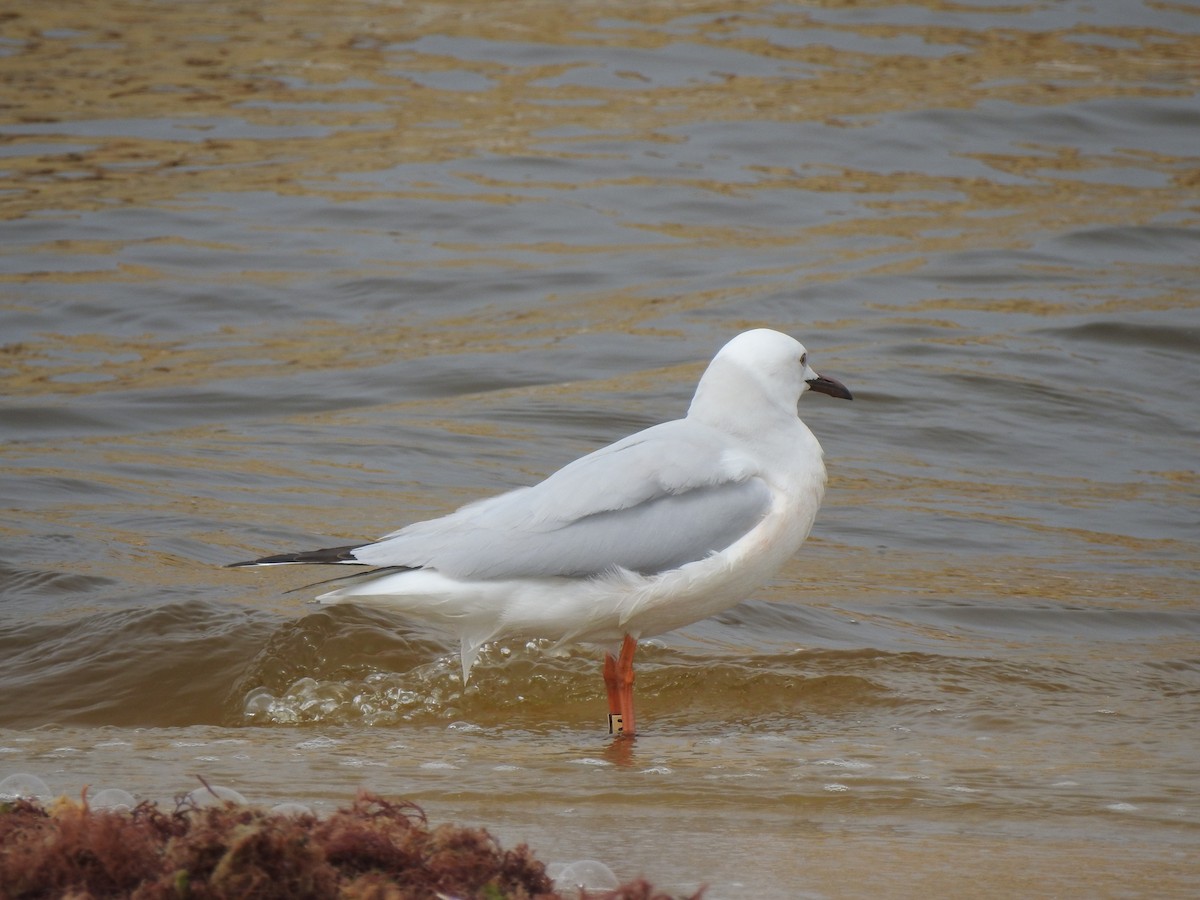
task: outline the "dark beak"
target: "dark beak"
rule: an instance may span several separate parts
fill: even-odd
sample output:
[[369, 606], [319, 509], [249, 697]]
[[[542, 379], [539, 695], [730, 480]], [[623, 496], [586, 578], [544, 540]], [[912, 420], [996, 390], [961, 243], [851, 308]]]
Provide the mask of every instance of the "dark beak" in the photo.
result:
[[851, 392], [840, 382], [832, 378], [818, 375], [817, 377], [807, 381], [810, 390], [826, 394], [832, 397], [837, 398], [851, 400], [853, 399]]

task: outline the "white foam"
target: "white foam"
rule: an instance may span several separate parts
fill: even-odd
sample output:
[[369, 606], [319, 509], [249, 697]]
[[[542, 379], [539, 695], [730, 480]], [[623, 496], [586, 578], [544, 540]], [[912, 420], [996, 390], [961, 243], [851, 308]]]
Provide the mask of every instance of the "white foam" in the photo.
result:
[[295, 745], [295, 749], [302, 750], [323, 750], [330, 749], [341, 743], [338, 739], [322, 736], [303, 741]]
[[873, 764], [858, 760], [851, 760], [839, 758], [829, 759], [819, 760], [813, 763], [814, 765], [834, 767], [849, 770], [861, 770], [873, 768]]

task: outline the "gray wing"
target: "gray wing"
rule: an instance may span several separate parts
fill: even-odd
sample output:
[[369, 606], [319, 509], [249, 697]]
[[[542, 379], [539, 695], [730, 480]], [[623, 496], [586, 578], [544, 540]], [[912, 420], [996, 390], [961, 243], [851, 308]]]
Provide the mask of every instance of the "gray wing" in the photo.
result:
[[467, 506], [443, 518], [414, 524], [352, 552], [357, 559], [370, 565], [428, 567], [454, 577], [481, 579], [594, 575], [619, 566], [645, 575], [672, 569], [730, 546], [759, 523], [771, 504], [771, 490], [758, 476], [758, 465], [727, 436], [701, 425], [682, 420], [656, 426], [581, 458], [540, 483]]

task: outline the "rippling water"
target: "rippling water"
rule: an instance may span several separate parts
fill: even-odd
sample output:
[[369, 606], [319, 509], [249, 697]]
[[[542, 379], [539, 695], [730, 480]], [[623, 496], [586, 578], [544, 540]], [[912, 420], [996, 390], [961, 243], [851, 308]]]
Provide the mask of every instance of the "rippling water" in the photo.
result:
[[[591, 858], [675, 890], [707, 882], [710, 897], [1194, 894], [1200, 829], [1200, 352], [1200, 10], [1187, 3], [557, 3], [398, 5], [362, 2], [142, 3], [21, 4], [0, 18], [0, 78], [11, 88], [0, 111], [0, 485], [0, 774], [31, 773], [62, 793], [115, 787], [158, 801], [195, 786], [196, 773], [261, 802], [345, 803], [359, 784], [421, 802], [435, 816], [482, 824], [554, 861]], [[848, 383], [853, 405], [806, 399], [801, 412], [826, 449], [832, 482], [812, 539], [776, 582], [730, 613], [652, 642], [640, 652], [638, 741], [608, 745], [597, 653], [512, 644], [489, 647], [465, 690], [452, 647], [377, 611], [309, 606], [303, 571], [226, 571], [220, 565], [264, 551], [362, 539], [539, 477], [593, 447], [683, 412], [703, 363], [735, 332], [763, 324], [801, 336], [819, 369]]]

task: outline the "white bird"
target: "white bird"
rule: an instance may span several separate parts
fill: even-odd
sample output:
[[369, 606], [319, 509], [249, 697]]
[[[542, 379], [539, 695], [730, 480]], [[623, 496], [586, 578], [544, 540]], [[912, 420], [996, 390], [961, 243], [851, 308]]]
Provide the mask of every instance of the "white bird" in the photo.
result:
[[846, 386], [811, 370], [805, 347], [787, 334], [759, 328], [736, 336], [718, 352], [701, 378], [685, 418], [656, 425], [581, 457], [537, 484], [471, 503], [446, 516], [409, 525], [374, 542], [259, 558], [232, 566], [326, 563], [377, 567], [316, 598], [323, 603], [358, 602], [394, 610], [459, 638], [464, 683], [484, 643], [513, 637], [604, 645], [610, 733], [633, 735], [633, 659], [638, 640], [680, 628], [733, 607], [778, 571], [808, 536], [824, 494], [826, 475], [821, 446], [797, 414], [797, 403], [806, 389], [852, 400]]

